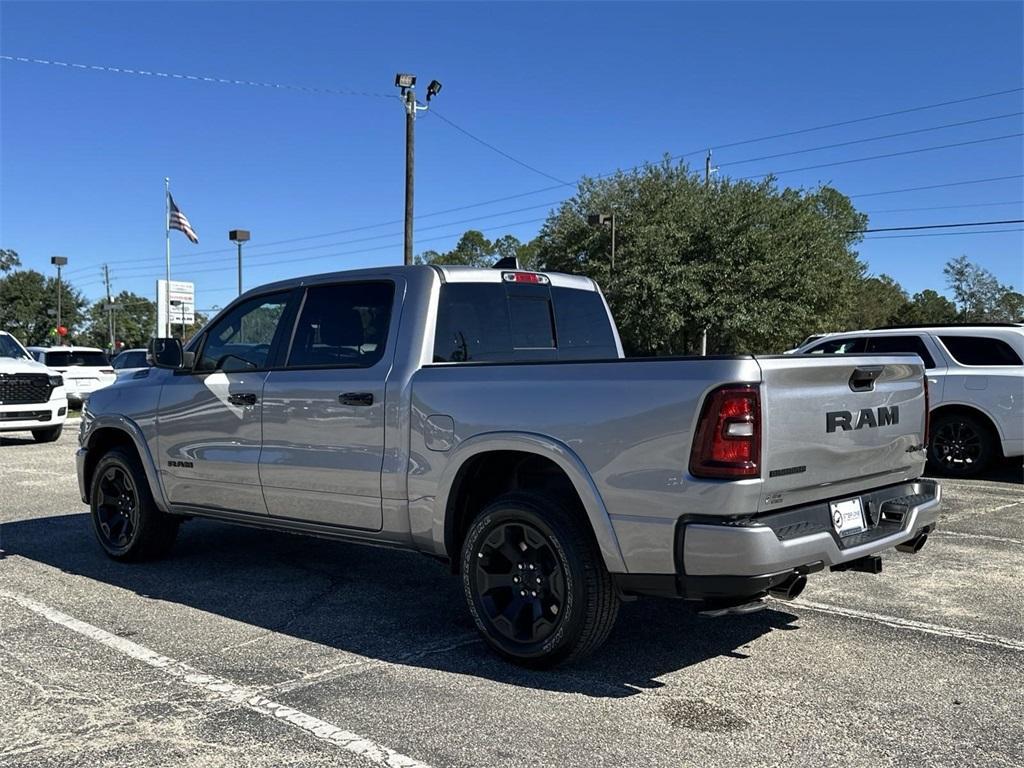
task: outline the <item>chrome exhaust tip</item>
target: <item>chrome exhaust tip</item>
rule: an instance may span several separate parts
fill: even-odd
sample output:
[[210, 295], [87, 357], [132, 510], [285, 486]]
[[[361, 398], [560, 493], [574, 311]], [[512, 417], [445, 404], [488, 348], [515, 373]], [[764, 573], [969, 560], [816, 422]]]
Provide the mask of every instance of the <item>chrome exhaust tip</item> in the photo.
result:
[[774, 598], [786, 600], [792, 600], [799, 596], [803, 591], [807, 583], [807, 579], [806, 575], [793, 573], [787, 580], [775, 587], [769, 590], [769, 594]]
[[929, 532], [925, 531], [912, 539], [896, 546], [896, 549], [901, 552], [916, 554], [921, 550], [927, 541], [929, 536]]

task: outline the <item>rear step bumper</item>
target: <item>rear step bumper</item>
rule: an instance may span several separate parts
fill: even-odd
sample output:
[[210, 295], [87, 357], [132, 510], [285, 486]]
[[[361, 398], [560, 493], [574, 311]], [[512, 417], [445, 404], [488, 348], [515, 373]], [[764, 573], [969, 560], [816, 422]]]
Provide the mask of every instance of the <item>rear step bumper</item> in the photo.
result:
[[880, 572], [878, 553], [894, 547], [907, 552], [917, 552], [936, 523], [941, 501], [941, 488], [936, 481], [922, 479], [860, 494], [868, 529], [853, 536], [839, 537], [832, 527], [829, 503], [850, 498], [846, 497], [746, 519], [715, 522], [706, 518], [681, 521], [677, 529], [676, 556], [677, 574], [613, 574], [619, 590], [626, 595], [654, 595], [682, 597], [706, 602], [711, 608], [732, 607], [756, 595], [795, 596], [792, 586], [796, 578], [824, 569]]
[[869, 556], [917, 538], [923, 528], [934, 528], [941, 502], [941, 490], [937, 481], [920, 480], [888, 487], [860, 495], [869, 527], [864, 533], [841, 539], [832, 528], [828, 501], [791, 510], [750, 518], [740, 525], [699, 522], [684, 525], [681, 529], [678, 560], [686, 576], [716, 576], [720, 575], [753, 576], [789, 571], [807, 564], [820, 562], [826, 566], [835, 566]]

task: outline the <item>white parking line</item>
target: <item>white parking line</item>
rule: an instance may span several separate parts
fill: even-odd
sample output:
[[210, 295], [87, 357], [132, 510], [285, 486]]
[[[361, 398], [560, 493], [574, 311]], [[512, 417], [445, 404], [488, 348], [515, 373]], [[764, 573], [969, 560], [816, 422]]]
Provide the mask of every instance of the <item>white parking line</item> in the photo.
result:
[[941, 537], [975, 539], [986, 541], [991, 541], [1016, 545], [1024, 545], [1024, 540], [985, 534], [979, 534], [938, 529], [930, 535]]
[[0, 589], [0, 597], [10, 600], [55, 624], [62, 626], [101, 644], [217, 696], [300, 729], [316, 738], [330, 743], [379, 765], [391, 768], [431, 768], [427, 764], [399, 753], [362, 736], [342, 729], [330, 723], [262, 696], [253, 689], [207, 673], [75, 618], [30, 598]]
[[1024, 641], [995, 635], [925, 622], [856, 610], [833, 605], [818, 603], [798, 599], [789, 603], [794, 606], [822, 613], [867, 621], [895, 628], [942, 636], [1024, 652]]

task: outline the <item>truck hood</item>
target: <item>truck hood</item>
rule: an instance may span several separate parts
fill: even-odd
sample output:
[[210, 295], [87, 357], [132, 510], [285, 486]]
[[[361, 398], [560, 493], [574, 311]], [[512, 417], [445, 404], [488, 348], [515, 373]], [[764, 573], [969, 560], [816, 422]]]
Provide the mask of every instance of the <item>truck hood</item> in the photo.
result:
[[51, 374], [56, 373], [38, 361], [26, 359], [19, 359], [4, 357], [0, 357], [0, 373], [12, 374], [29, 373], [44, 373]]

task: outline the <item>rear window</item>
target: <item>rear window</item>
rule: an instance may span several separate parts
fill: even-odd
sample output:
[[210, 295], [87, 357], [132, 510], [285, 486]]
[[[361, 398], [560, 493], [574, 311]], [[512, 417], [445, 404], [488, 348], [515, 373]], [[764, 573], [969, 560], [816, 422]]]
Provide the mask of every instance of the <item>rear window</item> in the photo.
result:
[[919, 355], [923, 361], [927, 370], [935, 367], [934, 360], [921, 338], [915, 335], [907, 336], [893, 336], [885, 335], [868, 337], [866, 351], [870, 353], [914, 353]]
[[95, 367], [106, 367], [110, 365], [106, 354], [98, 351], [46, 351], [43, 360], [45, 365], [53, 367], [72, 367], [76, 366]]
[[1021, 358], [1013, 348], [1006, 342], [997, 338], [969, 336], [940, 336], [939, 338], [956, 362], [962, 365], [981, 366], [1019, 366], [1023, 364]]
[[435, 338], [434, 362], [497, 362], [569, 359], [607, 359], [619, 356], [605, 305], [597, 292], [532, 284], [453, 283], [442, 285]]
[[862, 336], [857, 338], [831, 339], [818, 345], [807, 351], [807, 354], [859, 354], [865, 352], [865, 340]]

